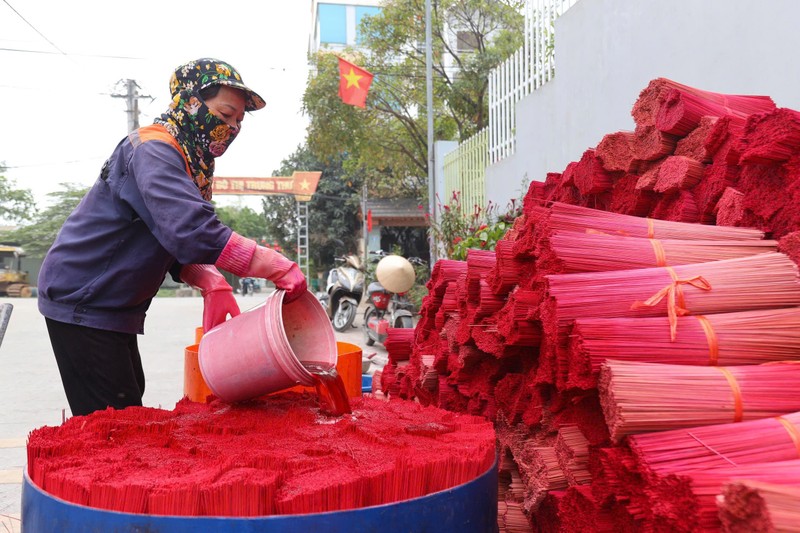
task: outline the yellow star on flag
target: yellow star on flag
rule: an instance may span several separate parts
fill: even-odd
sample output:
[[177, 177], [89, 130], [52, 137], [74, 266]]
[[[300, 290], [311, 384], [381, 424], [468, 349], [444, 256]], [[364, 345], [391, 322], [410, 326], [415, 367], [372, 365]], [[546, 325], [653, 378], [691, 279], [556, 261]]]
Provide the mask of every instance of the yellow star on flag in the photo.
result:
[[351, 66], [349, 73], [344, 75], [344, 77], [347, 81], [347, 85], [346, 88], [355, 87], [360, 89], [358, 82], [360, 79], [364, 77], [355, 73]]
[[310, 184], [307, 179], [304, 178], [302, 182], [300, 182], [301, 190], [308, 190], [310, 185]]

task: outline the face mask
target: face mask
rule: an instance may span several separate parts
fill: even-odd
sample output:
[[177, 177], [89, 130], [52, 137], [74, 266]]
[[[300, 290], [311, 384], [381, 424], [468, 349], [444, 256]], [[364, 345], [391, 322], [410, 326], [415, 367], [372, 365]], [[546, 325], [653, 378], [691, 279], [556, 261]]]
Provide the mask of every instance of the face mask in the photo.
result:
[[210, 128], [210, 132], [208, 135], [208, 140], [207, 151], [214, 157], [219, 157], [225, 152], [241, 130], [241, 127], [232, 127], [215, 114], [209, 109], [206, 118], [206, 128]]

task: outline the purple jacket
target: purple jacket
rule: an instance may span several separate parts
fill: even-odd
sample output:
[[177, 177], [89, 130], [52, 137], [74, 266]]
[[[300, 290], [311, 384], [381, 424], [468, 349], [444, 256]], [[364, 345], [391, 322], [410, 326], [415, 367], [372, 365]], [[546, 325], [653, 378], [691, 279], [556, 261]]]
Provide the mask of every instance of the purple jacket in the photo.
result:
[[127, 333], [142, 333], [146, 312], [168, 271], [177, 279], [181, 265], [193, 263], [214, 264], [230, 237], [232, 230], [219, 221], [211, 204], [203, 199], [196, 185], [188, 173], [183, 153], [170, 143], [159, 140], [157, 126], [149, 126], [132, 133], [119, 144], [103, 167], [100, 177], [65, 222], [44, 260], [38, 279], [38, 307], [43, 315], [56, 321]]

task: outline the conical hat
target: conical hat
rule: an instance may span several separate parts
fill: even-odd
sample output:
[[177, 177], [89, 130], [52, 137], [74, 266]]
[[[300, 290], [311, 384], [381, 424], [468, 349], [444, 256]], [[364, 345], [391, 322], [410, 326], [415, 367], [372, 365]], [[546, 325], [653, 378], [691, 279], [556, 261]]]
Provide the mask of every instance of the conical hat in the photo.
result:
[[394, 293], [403, 293], [411, 289], [415, 280], [415, 272], [411, 263], [403, 257], [398, 255], [390, 255], [381, 259], [376, 268], [376, 276], [381, 285], [387, 290]]

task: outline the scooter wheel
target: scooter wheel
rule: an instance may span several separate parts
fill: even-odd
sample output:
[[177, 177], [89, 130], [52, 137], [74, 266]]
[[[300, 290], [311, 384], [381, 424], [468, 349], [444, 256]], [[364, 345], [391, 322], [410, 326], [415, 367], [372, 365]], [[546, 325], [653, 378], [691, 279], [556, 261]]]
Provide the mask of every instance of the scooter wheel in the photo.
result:
[[368, 325], [371, 317], [377, 315], [377, 311], [371, 307], [365, 311], [363, 319], [363, 326], [366, 346], [373, 346], [376, 341], [370, 334]]
[[344, 300], [339, 302], [339, 305], [334, 314], [332, 322], [333, 327], [336, 331], [343, 332], [347, 330], [353, 324], [357, 310], [350, 302]]

